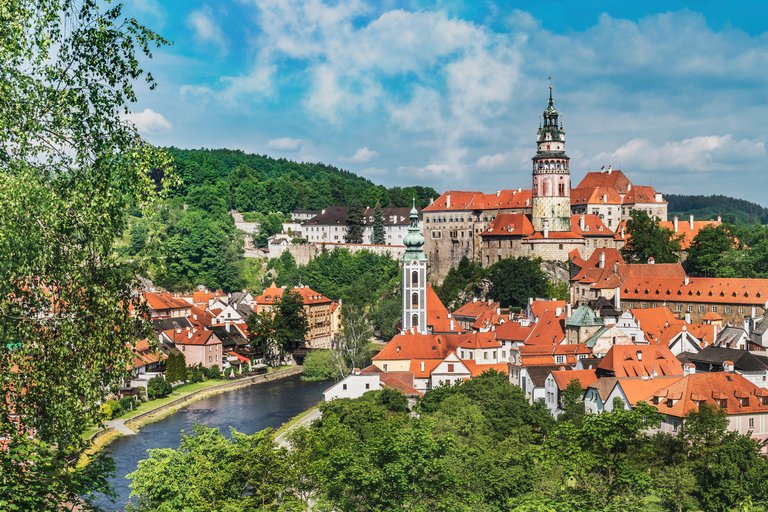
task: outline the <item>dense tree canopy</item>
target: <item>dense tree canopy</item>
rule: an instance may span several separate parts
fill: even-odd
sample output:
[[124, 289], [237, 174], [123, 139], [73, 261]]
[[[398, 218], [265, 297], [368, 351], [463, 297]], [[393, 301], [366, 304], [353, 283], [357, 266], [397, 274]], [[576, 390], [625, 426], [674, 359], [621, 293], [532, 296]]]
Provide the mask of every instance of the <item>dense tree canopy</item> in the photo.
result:
[[[635, 407], [554, 422], [542, 402], [531, 405], [521, 389], [509, 383], [506, 374], [490, 371], [469, 381], [428, 391], [417, 403], [418, 418], [409, 415], [405, 396], [393, 389], [366, 392], [359, 400], [341, 399], [319, 405], [323, 416], [307, 428], [299, 428], [288, 435], [293, 450], [286, 452], [278, 449], [268, 456], [255, 448], [253, 457], [274, 462], [276, 488], [294, 509], [301, 509], [302, 503], [313, 503], [316, 510], [389, 512], [409, 510], [516, 512], [561, 511], [593, 512], [626, 511], [731, 511], [750, 501], [757, 512], [768, 504], [768, 461], [760, 452], [761, 444], [744, 435], [726, 430], [728, 423], [725, 412], [704, 406], [688, 415], [676, 434], [651, 434], [662, 418], [651, 405], [639, 401]], [[185, 504], [195, 493], [186, 485], [173, 487], [163, 476], [163, 471], [171, 472], [184, 482], [192, 481], [208, 492], [220, 479], [228, 482], [217, 496], [220, 510], [263, 510], [258, 508], [237, 508], [242, 493], [258, 492], [263, 482], [253, 482], [237, 472], [223, 478], [219, 466], [231, 448], [210, 450], [210, 432], [202, 431], [199, 441], [185, 439], [180, 450], [156, 450], [134, 475], [133, 490], [139, 501], [153, 499]], [[186, 460], [186, 464], [170, 466], [159, 461]], [[573, 392], [570, 402], [579, 403], [579, 393]], [[240, 444], [240, 433], [228, 445]], [[156, 487], [148, 485], [152, 478], [159, 479]], [[259, 443], [270, 444], [259, 433]], [[253, 487], [234, 485], [249, 482]]]
[[[153, 47], [163, 44], [162, 38], [122, 14], [121, 6], [88, 1], [20, 0], [0, 4], [0, 204], [0, 340], [0, 437], [4, 440], [0, 462], [0, 510], [59, 510], [63, 503], [81, 503], [87, 511], [92, 491], [108, 491], [109, 464], [101, 459], [83, 470], [72, 466], [84, 444], [82, 432], [102, 420], [97, 403], [121, 384], [137, 327], [131, 312], [141, 314], [143, 308], [133, 296], [135, 266], [118, 263], [112, 249], [115, 238], [129, 231], [125, 213], [130, 208], [139, 213], [151, 208], [163, 183], [152, 182], [152, 169], [160, 169], [173, 181], [168, 156], [144, 142], [133, 125], [124, 120], [128, 104], [136, 100], [135, 86], [145, 79], [151, 89], [156, 83], [141, 68]], [[135, 229], [136, 243], [141, 246], [140, 228]]]
[[682, 250], [681, 242], [683, 234], [676, 235], [671, 229], [661, 226], [658, 220], [650, 218], [647, 213], [641, 210], [632, 210], [631, 219], [626, 222], [627, 233], [630, 238], [621, 250], [622, 257], [629, 263], [647, 263], [651, 257], [657, 263], [675, 263], [679, 261]]
[[720, 195], [705, 196], [701, 195], [687, 195], [665, 194], [664, 198], [668, 201], [668, 219], [675, 215], [686, 220], [690, 215], [694, 215], [697, 220], [714, 220], [721, 216], [723, 222], [738, 226], [761, 224], [768, 224], [768, 209], [758, 204], [748, 201]]

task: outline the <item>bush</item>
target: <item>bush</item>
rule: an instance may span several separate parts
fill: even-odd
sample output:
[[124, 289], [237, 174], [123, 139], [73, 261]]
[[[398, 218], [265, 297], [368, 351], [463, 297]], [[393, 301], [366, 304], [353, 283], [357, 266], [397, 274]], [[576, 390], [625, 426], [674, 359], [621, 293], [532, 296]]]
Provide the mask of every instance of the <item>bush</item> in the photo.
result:
[[230, 366], [224, 371], [225, 376], [230, 378], [234, 376], [236, 372], [236, 368], [234, 366]]
[[377, 403], [383, 406], [390, 411], [395, 413], [406, 412], [408, 411], [408, 401], [406, 396], [400, 391], [393, 388], [386, 387], [380, 391], [377, 399]]
[[105, 403], [101, 405], [100, 409], [100, 413], [104, 420], [108, 421], [112, 419], [112, 410], [110, 406]]
[[122, 414], [123, 410], [120, 404], [117, 400], [112, 399], [107, 401], [104, 405], [108, 406], [111, 410], [111, 417], [114, 418], [119, 416]]
[[206, 375], [208, 379], [220, 379], [221, 377], [221, 373], [218, 365], [214, 365], [212, 366], [206, 370]]
[[187, 369], [187, 378], [188, 382], [192, 384], [202, 382], [204, 377], [203, 372], [200, 367], [190, 366]]
[[331, 378], [335, 378], [339, 376], [339, 372], [333, 363], [333, 355], [331, 350], [312, 350], [307, 356], [303, 363], [303, 369], [304, 377], [309, 380], [321, 380]]
[[161, 376], [157, 376], [149, 380], [147, 387], [147, 393], [150, 399], [162, 398], [168, 396], [172, 392], [172, 388], [170, 384]]
[[136, 405], [134, 397], [127, 396], [129, 397], [124, 397], [120, 399], [119, 404], [123, 412], [128, 411], [133, 409]]

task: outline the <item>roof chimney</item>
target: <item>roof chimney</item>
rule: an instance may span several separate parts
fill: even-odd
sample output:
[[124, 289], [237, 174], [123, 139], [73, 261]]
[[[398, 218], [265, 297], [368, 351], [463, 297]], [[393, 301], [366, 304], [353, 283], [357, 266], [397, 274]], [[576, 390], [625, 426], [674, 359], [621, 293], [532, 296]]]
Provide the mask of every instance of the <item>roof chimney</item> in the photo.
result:
[[572, 308], [570, 302], [566, 302], [565, 307], [566, 316], [566, 320], [570, 319], [570, 318], [572, 314]]
[[717, 220], [718, 223], [721, 223], [722, 221], [721, 216], [718, 215]]
[[610, 164], [608, 167], [608, 174], [611, 174], [612, 172], [612, 167]]
[[599, 254], [599, 259], [598, 268], [605, 268], [605, 254], [602, 250]]
[[603, 194], [603, 203], [607, 203], [607, 194]]
[[689, 222], [690, 224], [690, 230], [694, 230], [694, 215], [692, 214], [691, 213]]
[[752, 327], [752, 319], [749, 315], [744, 317], [743, 325], [744, 331], [745, 331], [747, 335], [751, 335]]
[[420, 371], [423, 373], [425, 370], [425, 362], [423, 361], [421, 362], [420, 363]]
[[446, 208], [450, 208], [451, 195], [449, 194], [447, 194], [446, 197]]
[[642, 355], [643, 355], [642, 351], [638, 350], [637, 352], [636, 350], [636, 357], [638, 361], [642, 361]]
[[601, 173], [604, 173], [606, 169], [605, 166], [602, 166], [601, 169]]
[[496, 196], [497, 198], [500, 197], [500, 192], [502, 191], [498, 190], [496, 192]]
[[182, 332], [181, 328], [178, 328], [176, 331], [177, 334], [181, 334], [181, 330]]
[[696, 373], [696, 369], [694, 364], [690, 363], [686, 363], [684, 366], [684, 376], [687, 376]]
[[689, 276], [686, 275], [684, 279], [684, 285], [687, 286], [689, 285], [690, 281], [690, 280]]
[[621, 231], [621, 238], [624, 239], [625, 239], [625, 226], [626, 225], [622, 224]]
[[193, 332], [188, 332], [188, 339], [191, 339], [193, 334], [191, 333]]
[[563, 311], [564, 310], [560, 307], [557, 307], [556, 310], [556, 317], [560, 317]]
[[450, 322], [450, 331], [454, 331], [455, 329], [455, 323], [453, 319], [451, 319]]
[[691, 318], [690, 312], [686, 312], [684, 317], [685, 321], [686, 324], [690, 324]]
[[651, 264], [655, 264], [655, 259], [653, 257], [649, 257], [648, 260], [648, 264], [653, 265]]
[[477, 302], [478, 298], [477, 300], [477, 297], [473, 297], [472, 303], [473, 301], [473, 303]]
[[580, 216], [579, 225], [581, 231], [584, 232], [585, 230], [585, 214], [582, 213]]
[[731, 361], [724, 361], [723, 364], [723, 371], [728, 372], [733, 372], [734, 370], [734, 363]]
[[673, 218], [673, 222], [674, 232], [677, 233], [678, 231], [678, 216], [675, 215]]

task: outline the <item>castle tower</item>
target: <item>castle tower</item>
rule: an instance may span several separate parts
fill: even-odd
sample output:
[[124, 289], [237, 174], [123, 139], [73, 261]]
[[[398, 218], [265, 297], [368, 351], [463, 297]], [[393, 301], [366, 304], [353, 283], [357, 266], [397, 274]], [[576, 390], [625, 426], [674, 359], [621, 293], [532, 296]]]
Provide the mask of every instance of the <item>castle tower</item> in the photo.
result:
[[402, 258], [402, 331], [410, 331], [413, 327], [417, 333], [427, 334], [427, 307], [426, 302], [427, 280], [427, 259], [423, 251], [424, 237], [419, 233], [418, 222], [418, 212], [414, 205], [410, 213], [410, 225], [408, 229], [408, 233], [403, 240], [406, 250]]
[[533, 158], [533, 181], [532, 220], [533, 228], [537, 231], [559, 231], [566, 232], [571, 231], [570, 218], [571, 213], [570, 202], [570, 185], [569, 158], [565, 153], [565, 142], [562, 124], [558, 125], [558, 111], [553, 107], [552, 88], [550, 84], [550, 95], [547, 108], [543, 113], [544, 120], [543, 125], [539, 125], [537, 143], [537, 153]]

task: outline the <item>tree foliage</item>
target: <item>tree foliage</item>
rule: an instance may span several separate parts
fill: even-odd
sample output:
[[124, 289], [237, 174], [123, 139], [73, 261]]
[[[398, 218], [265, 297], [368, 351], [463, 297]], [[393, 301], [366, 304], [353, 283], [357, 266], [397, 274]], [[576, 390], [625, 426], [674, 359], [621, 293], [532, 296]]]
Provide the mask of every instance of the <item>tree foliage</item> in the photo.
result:
[[[137, 332], [130, 308], [140, 316], [143, 309], [132, 294], [136, 267], [118, 262], [112, 249], [115, 238], [129, 231], [125, 213], [129, 207], [139, 212], [151, 209], [163, 184], [152, 179], [152, 170], [163, 169], [171, 182], [174, 175], [167, 155], [144, 142], [133, 125], [122, 118], [136, 99], [135, 86], [145, 80], [151, 89], [156, 85], [141, 65], [164, 40], [135, 20], [123, 17], [120, 6], [91, 2], [18, 0], [0, 5], [0, 203], [0, 260], [0, 376], [0, 438], [4, 438], [0, 490], [0, 510], [55, 510], [60, 503], [76, 503], [85, 495], [83, 509], [90, 509], [89, 494], [97, 488], [109, 489], [104, 479], [90, 470], [76, 470], [72, 466], [84, 444], [82, 431], [101, 421], [96, 403], [119, 386], [131, 354], [129, 347]], [[108, 469], [103, 460], [94, 467]]]
[[687, 195], [665, 194], [664, 198], [668, 201], [668, 218], [676, 215], [682, 219], [688, 219], [690, 215], [694, 215], [696, 219], [716, 219], [721, 216], [723, 222], [738, 226], [768, 225], [768, 208], [752, 202], [720, 195], [705, 196], [701, 195]]
[[506, 258], [499, 261], [488, 268], [488, 276], [492, 284], [490, 294], [494, 301], [500, 302], [501, 307], [522, 307], [526, 305], [530, 297], [540, 297], [545, 296], [548, 290], [548, 281], [541, 267], [541, 258], [532, 259], [525, 257]]
[[364, 209], [358, 200], [356, 200], [349, 206], [346, 221], [346, 225], [345, 242], [350, 243], [359, 244], [363, 243], [364, 215]]
[[378, 245], [386, 245], [386, 239], [385, 224], [383, 214], [380, 203], [377, 202], [374, 210], [373, 223], [372, 227], [373, 233], [372, 243]]
[[247, 321], [248, 331], [251, 339], [274, 364], [282, 361], [286, 352], [291, 346], [303, 342], [307, 333], [309, 326], [302, 296], [298, 291], [286, 291], [281, 297], [275, 300], [272, 311], [264, 311], [253, 314]]
[[682, 234], [677, 235], [671, 229], [661, 226], [658, 220], [650, 218], [647, 213], [641, 210], [632, 210], [631, 219], [626, 222], [627, 233], [630, 237], [626, 244], [621, 250], [622, 257], [629, 263], [647, 263], [651, 257], [657, 263], [675, 263], [679, 261], [679, 257], [682, 250], [681, 242], [683, 238]]

